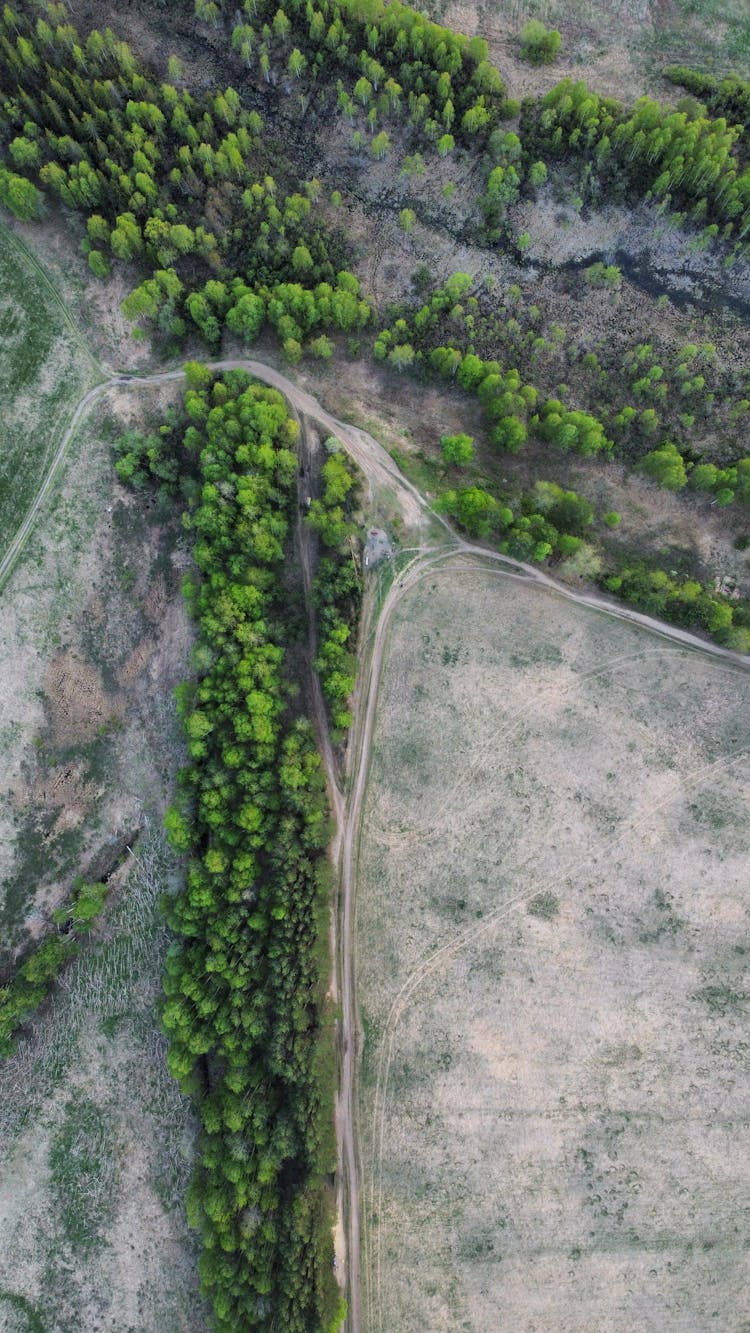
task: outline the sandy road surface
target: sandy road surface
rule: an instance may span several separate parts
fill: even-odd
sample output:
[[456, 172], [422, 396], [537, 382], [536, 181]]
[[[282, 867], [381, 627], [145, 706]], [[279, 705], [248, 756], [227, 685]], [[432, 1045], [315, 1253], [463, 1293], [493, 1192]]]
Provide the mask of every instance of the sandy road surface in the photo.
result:
[[[346, 1237], [346, 1282], [349, 1305], [347, 1333], [361, 1333], [363, 1327], [360, 1297], [360, 1204], [356, 1128], [353, 1093], [358, 1041], [355, 982], [352, 961], [353, 922], [360, 815], [367, 781], [380, 678], [392, 614], [400, 599], [436, 565], [459, 555], [475, 557], [484, 568], [492, 561], [499, 574], [541, 584], [552, 593], [612, 617], [631, 621], [666, 639], [750, 669], [750, 658], [707, 642], [694, 635], [597, 596], [572, 591], [541, 570], [458, 538], [444, 519], [434, 514], [419, 490], [404, 478], [384, 448], [367, 432], [337, 420], [312, 396], [273, 368], [251, 358], [208, 362], [213, 370], [243, 369], [283, 393], [300, 423], [303, 458], [309, 451], [306, 422], [313, 421], [342, 442], [367, 479], [370, 489], [385, 486], [394, 493], [411, 527], [426, 533], [437, 518], [450, 538], [443, 549], [428, 548], [425, 540], [406, 569], [392, 585], [379, 609], [369, 602], [371, 632], [366, 660], [361, 663], [350, 743], [350, 791], [347, 801], [342, 794], [327, 730], [326, 713], [319, 682], [313, 677], [311, 688], [314, 715], [336, 824], [333, 854], [340, 866], [338, 929], [335, 940], [342, 1012], [340, 1035], [342, 1076], [337, 1109], [337, 1125], [341, 1179], [339, 1197]], [[0, 585], [6, 579], [54, 483], [72, 437], [91, 404], [114, 385], [138, 390], [185, 378], [181, 368], [150, 375], [114, 376], [87, 392], [80, 401], [30, 509], [0, 563]], [[299, 517], [297, 539], [309, 617], [310, 644], [314, 654], [316, 630], [310, 595], [312, 584], [312, 546], [309, 531]]]

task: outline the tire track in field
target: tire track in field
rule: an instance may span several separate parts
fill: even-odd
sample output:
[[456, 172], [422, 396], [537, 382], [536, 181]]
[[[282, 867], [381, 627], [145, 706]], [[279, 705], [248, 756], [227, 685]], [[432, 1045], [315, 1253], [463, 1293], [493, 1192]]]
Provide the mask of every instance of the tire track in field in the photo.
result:
[[[533, 892], [519, 894], [476, 924], [459, 933], [453, 940], [440, 947], [414, 968], [402, 985], [392, 1004], [381, 1041], [376, 1084], [373, 1140], [375, 1148], [370, 1176], [370, 1213], [378, 1219], [375, 1249], [375, 1283], [377, 1307], [376, 1316], [379, 1333], [383, 1333], [382, 1266], [383, 1227], [382, 1222], [383, 1166], [387, 1093], [396, 1029], [407, 1007], [420, 986], [447, 961], [484, 935], [521, 905], [540, 893], [562, 884], [596, 861], [592, 853], [565, 867], [544, 885], [535, 884]], [[700, 785], [709, 775], [723, 771], [750, 755], [748, 749], [701, 766], [678, 780], [674, 791], [661, 801], [651, 804], [647, 814], [633, 822], [619, 834], [602, 843], [601, 854], [607, 853], [650, 823], [654, 816], [670, 806], [678, 796]], [[517, 876], [532, 862], [530, 857], [517, 871]], [[371, 1302], [368, 1298], [370, 1323], [373, 1315]]]

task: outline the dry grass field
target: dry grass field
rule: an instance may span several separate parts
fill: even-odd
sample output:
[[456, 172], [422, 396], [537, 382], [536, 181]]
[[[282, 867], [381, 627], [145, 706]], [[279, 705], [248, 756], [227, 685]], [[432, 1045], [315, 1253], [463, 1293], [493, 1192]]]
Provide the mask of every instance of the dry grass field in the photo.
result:
[[93, 936], [25, 1033], [17, 1056], [0, 1064], [0, 1333], [199, 1333], [206, 1326], [198, 1289], [196, 1243], [187, 1226], [183, 1196], [192, 1165], [196, 1124], [193, 1111], [168, 1074], [157, 1009], [168, 936], [159, 907], [160, 893], [178, 885], [179, 870], [160, 833], [161, 818], [183, 751], [172, 691], [187, 669], [193, 634], [178, 590], [187, 559], [179, 526], [117, 484], [109, 451], [112, 434], [165, 408], [170, 390], [112, 391], [76, 434], [60, 477], [3, 592], [0, 608], [0, 698], [4, 779], [0, 789], [0, 981], [12, 974], [14, 960], [51, 929], [51, 910], [68, 897], [77, 872], [93, 880], [110, 875], [108, 906]]
[[[429, 8], [445, 22], [472, 35], [477, 32], [489, 41], [491, 53], [515, 97], [546, 90], [562, 76], [585, 80], [598, 91], [630, 102], [643, 93], [676, 98], [659, 74], [666, 64], [677, 63], [724, 74], [734, 72], [745, 78], [750, 70], [750, 21], [746, 0], [595, 0], [470, 0], [433, 0]], [[559, 57], [552, 65], [536, 69], [519, 61], [519, 34], [528, 18], [536, 18], [561, 32], [562, 42]]]
[[407, 593], [394, 615], [381, 689], [359, 859], [355, 972], [364, 1033], [359, 1108], [364, 1234], [363, 1268], [367, 1333], [605, 1333], [697, 1333], [747, 1330], [747, 1212], [750, 1136], [747, 1096], [748, 909], [750, 681], [744, 672], [460, 558]]

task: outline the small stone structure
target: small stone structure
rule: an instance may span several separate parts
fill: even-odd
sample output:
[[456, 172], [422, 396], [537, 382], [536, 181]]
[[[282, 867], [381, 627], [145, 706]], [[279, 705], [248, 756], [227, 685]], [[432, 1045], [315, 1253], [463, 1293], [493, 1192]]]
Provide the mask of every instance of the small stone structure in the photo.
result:
[[382, 529], [372, 526], [368, 531], [364, 554], [364, 568], [372, 568], [385, 560], [392, 558], [395, 549], [386, 532]]

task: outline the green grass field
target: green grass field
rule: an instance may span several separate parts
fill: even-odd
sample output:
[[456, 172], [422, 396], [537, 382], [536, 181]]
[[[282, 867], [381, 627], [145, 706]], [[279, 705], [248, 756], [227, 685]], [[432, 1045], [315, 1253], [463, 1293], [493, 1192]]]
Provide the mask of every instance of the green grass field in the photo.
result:
[[46, 275], [16, 236], [0, 221], [0, 395], [4, 407], [0, 422], [0, 556], [6, 551], [32, 503], [79, 399], [102, 375]]

